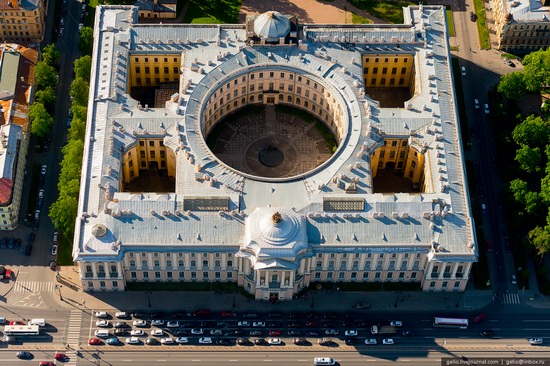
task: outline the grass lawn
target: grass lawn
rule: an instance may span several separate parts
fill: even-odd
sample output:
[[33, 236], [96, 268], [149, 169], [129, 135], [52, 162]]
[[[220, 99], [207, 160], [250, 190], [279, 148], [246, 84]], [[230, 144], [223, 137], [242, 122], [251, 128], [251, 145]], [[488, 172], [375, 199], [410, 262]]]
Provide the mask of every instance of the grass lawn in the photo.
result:
[[355, 24], [370, 24], [371, 22], [371, 21], [357, 14], [353, 13], [352, 14], [352, 23]]
[[453, 37], [456, 36], [452, 10], [447, 8], [446, 11], [446, 18], [448, 26], [449, 34], [449, 35]]
[[411, 5], [417, 5], [417, 3], [406, 1], [397, 1], [385, 2], [374, 0], [349, 0], [349, 3], [367, 12], [373, 16], [380, 19], [384, 20], [390, 23], [397, 24], [402, 24], [404, 20], [402, 7], [405, 7]]
[[239, 13], [241, 5], [241, 0], [194, 0], [196, 1], [191, 1], [188, 7], [183, 21], [184, 23], [201, 24], [235, 24], [239, 23]]
[[484, 5], [484, 0], [474, 0], [475, 13], [478, 17], [476, 24], [478, 29], [478, 35], [481, 49], [489, 49], [490, 47], [489, 31], [486, 24], [485, 10]]

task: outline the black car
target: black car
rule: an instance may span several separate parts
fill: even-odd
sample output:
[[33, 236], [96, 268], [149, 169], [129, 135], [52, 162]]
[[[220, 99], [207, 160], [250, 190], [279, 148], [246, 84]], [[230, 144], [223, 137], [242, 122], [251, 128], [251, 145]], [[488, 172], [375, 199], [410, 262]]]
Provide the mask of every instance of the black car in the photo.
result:
[[19, 250], [21, 249], [22, 243], [21, 239], [17, 239], [16, 238], [15, 243], [14, 249]]
[[15, 240], [14, 238], [10, 238], [8, 239], [7, 248], [9, 249], [13, 249], [15, 245]]
[[0, 248], [3, 249], [7, 248], [7, 237], [6, 239], [5, 237], [1, 239], [0, 244]]
[[231, 344], [231, 340], [227, 338], [221, 338], [217, 340], [216, 339], [216, 343], [219, 345], [229, 345]]
[[32, 252], [33, 246], [32, 244], [27, 244], [27, 247], [26, 245], [24, 253], [26, 256], [30, 256]]
[[354, 345], [358, 343], [358, 342], [357, 338], [349, 338], [345, 339], [345, 344], [348, 345]]
[[354, 323], [352, 320], [346, 320], [342, 322], [342, 326], [348, 328], [353, 328], [355, 324]]
[[283, 313], [279, 312], [272, 312], [268, 314], [268, 317], [273, 318], [279, 318], [283, 317]]
[[289, 330], [288, 333], [289, 336], [296, 336], [301, 334], [301, 331], [297, 329], [291, 329], [293, 330]]
[[334, 322], [325, 322], [323, 325], [324, 328], [336, 328], [339, 326]]
[[305, 316], [309, 319], [316, 319], [320, 316], [318, 315], [320, 314], [316, 313], [311, 312], [313, 313], [309, 313]]
[[167, 315], [163, 312], [154, 312], [150, 314], [151, 319], [162, 319]]
[[333, 319], [337, 318], [337, 314], [332, 312], [328, 312], [323, 314], [323, 318], [328, 319]]
[[115, 328], [126, 328], [130, 326], [125, 322], [116, 322], [114, 325]]
[[259, 339], [255, 339], [254, 342], [255, 345], [265, 345], [267, 342], [262, 338], [257, 338]]
[[416, 336], [416, 332], [413, 330], [403, 330], [402, 333], [403, 336], [408, 337], [412, 337]]
[[145, 342], [148, 345], [158, 345], [160, 343], [157, 339], [153, 338], [147, 338]]
[[242, 336], [244, 335], [244, 331], [242, 330], [237, 330], [232, 333], [236, 336]]
[[262, 331], [258, 330], [252, 330], [251, 332], [250, 330], [250, 335], [253, 336], [262, 336]]
[[224, 321], [220, 321], [216, 323], [216, 326], [219, 327], [226, 327], [228, 326], [228, 322]]
[[303, 324], [302, 323], [294, 322], [290, 322], [288, 325], [288, 327], [293, 328], [299, 328], [303, 326]]
[[187, 313], [185, 312], [174, 312], [173, 315], [174, 318], [185, 318], [187, 315]]
[[134, 312], [133, 314], [132, 312], [132, 317], [135, 318], [141, 319], [148, 318], [148, 314], [140, 312]]
[[268, 322], [267, 325], [267, 327], [276, 328], [280, 328], [282, 327], [282, 323], [280, 322]]
[[118, 336], [122, 336], [127, 334], [127, 333], [126, 329], [118, 328], [114, 330], [114, 334]]
[[307, 336], [316, 337], [320, 335], [320, 332], [318, 331], [310, 331], [306, 332], [306, 334]]
[[289, 313], [289, 318], [296, 319], [302, 318], [303, 317], [303, 313], [300, 313], [293, 312]]
[[475, 22], [476, 20], [477, 22], [477, 16], [474, 12], [470, 12], [470, 17], [471, 21]]
[[294, 338], [293, 343], [296, 345], [303, 345], [307, 344], [307, 340], [304, 338]]
[[238, 338], [237, 340], [237, 344], [240, 345], [246, 345], [250, 343], [249, 339], [247, 338]]
[[189, 331], [186, 329], [185, 329], [180, 328], [176, 329], [172, 332], [174, 336], [181, 337], [179, 336], [184, 336], [189, 334]]
[[200, 327], [205, 328], [209, 328], [214, 327], [214, 322], [210, 321], [204, 321], [200, 322]]
[[27, 351], [21, 351], [16, 353], [16, 357], [20, 359], [29, 359], [33, 357], [31, 353]]
[[480, 333], [481, 336], [486, 337], [494, 337], [494, 331], [490, 330], [482, 330]]

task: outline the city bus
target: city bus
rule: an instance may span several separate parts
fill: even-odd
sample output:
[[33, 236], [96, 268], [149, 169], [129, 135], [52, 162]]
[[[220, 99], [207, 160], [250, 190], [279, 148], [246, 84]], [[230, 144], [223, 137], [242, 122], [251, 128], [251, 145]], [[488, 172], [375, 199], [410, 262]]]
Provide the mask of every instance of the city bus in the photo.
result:
[[468, 325], [468, 319], [458, 318], [450, 318], [434, 317], [433, 326], [434, 327], [456, 328], [459, 329], [467, 329]]
[[5, 326], [4, 327], [4, 334], [7, 335], [21, 336], [34, 335], [39, 335], [39, 326], [35, 325], [7, 325]]

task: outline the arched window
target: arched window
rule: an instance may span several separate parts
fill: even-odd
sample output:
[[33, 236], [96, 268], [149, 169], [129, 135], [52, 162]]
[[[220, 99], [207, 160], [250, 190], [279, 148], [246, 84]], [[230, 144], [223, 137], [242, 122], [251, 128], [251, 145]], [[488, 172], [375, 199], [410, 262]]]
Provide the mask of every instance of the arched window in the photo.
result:
[[202, 265], [204, 267], [208, 267], [208, 260], [203, 260]]
[[331, 269], [335, 268], [334, 267], [334, 261], [332, 260], [330, 261], [329, 262], [328, 267]]
[[233, 266], [232, 261], [233, 260], [228, 260], [227, 263], [227, 267], [232, 267]]
[[148, 267], [147, 260], [142, 260], [142, 268], [146, 268]]
[[132, 267], [135, 267], [135, 260], [130, 260], [129, 264], [131, 268]]
[[154, 262], [154, 266], [156, 267], [160, 267], [160, 261], [159, 260], [155, 260]]
[[217, 268], [221, 267], [221, 262], [218, 260], [216, 260], [215, 263], [215, 267]]
[[171, 268], [172, 266], [172, 262], [171, 260], [167, 260], [166, 265], [167, 268]]
[[191, 262], [191, 267], [194, 267], [192, 268], [196, 267], [196, 262], [197, 261], [193, 260]]
[[179, 260], [178, 263], [178, 267], [184, 267], [184, 261], [183, 260]]

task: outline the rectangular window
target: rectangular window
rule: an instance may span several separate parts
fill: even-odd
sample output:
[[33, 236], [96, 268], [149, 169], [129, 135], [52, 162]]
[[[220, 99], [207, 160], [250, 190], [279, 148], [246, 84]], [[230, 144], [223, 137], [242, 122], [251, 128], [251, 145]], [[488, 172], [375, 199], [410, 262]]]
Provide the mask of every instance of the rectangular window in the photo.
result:
[[232, 272], [228, 272], [227, 275], [227, 279], [232, 279], [233, 277], [233, 276]]
[[191, 272], [191, 279], [194, 279], [192, 280], [196, 279], [196, 272]]
[[414, 271], [411, 275], [411, 279], [416, 279], [417, 275], [416, 271], [415, 273]]
[[138, 75], [140, 72], [140, 67], [136, 66], [135, 69], [135, 71]]
[[393, 272], [388, 272], [386, 278], [389, 279], [393, 279]]
[[327, 279], [332, 279], [333, 277], [333, 273], [332, 272], [328, 272], [327, 275]]
[[203, 272], [203, 279], [208, 279], [209, 277], [209, 273], [207, 272]]
[[167, 272], [167, 277], [168, 279], [172, 279], [173, 277], [173, 273], [171, 272]]
[[376, 272], [375, 275], [375, 279], [380, 279], [381, 275], [381, 273], [380, 272]]
[[339, 272], [339, 280], [344, 280], [345, 276], [345, 272]]

